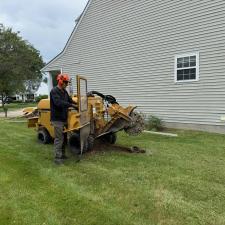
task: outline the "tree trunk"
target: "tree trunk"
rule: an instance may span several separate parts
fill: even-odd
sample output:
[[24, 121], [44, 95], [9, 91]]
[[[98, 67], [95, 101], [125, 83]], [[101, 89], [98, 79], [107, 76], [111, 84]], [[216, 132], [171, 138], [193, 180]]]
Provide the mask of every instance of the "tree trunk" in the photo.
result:
[[3, 97], [4, 97], [3, 93], [1, 95], [2, 103], [2, 107], [4, 110], [4, 101]]
[[9, 108], [5, 107], [4, 96], [4, 94], [2, 94], [2, 107], [5, 114], [6, 119], [7, 117], [7, 113], [8, 109]]
[[3, 107], [5, 114], [6, 119], [7, 117], [7, 113], [8, 109], [4, 107], [4, 109]]

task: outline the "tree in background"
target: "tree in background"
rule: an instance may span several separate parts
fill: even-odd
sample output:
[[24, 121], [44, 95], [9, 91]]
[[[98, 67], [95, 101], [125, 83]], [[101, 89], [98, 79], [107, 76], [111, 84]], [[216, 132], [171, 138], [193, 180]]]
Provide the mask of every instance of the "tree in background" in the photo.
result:
[[0, 24], [0, 99], [2, 102], [2, 106], [5, 110], [5, 104], [8, 97], [13, 94], [20, 92], [27, 92], [36, 91], [39, 87], [42, 80], [42, 74], [40, 70], [44, 65], [42, 58], [39, 51], [34, 48], [28, 41], [24, 40], [19, 36], [19, 32], [13, 32], [11, 28], [7, 28]]

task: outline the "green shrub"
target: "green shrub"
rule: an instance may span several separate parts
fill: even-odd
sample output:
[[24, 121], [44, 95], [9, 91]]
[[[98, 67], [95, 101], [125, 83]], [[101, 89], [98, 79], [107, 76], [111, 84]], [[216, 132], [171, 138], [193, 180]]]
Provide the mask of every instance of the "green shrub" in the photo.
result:
[[38, 102], [43, 99], [47, 99], [48, 97], [48, 95], [40, 95], [36, 97], [35, 100], [37, 102]]
[[21, 100], [13, 100], [12, 104], [13, 103], [25, 103]]
[[25, 103], [32, 103], [36, 101], [37, 100], [33, 100], [29, 99], [30, 100], [26, 100]]
[[148, 129], [150, 130], [157, 131], [161, 131], [163, 129], [162, 120], [159, 118], [155, 116], [151, 115], [150, 115], [148, 119]]

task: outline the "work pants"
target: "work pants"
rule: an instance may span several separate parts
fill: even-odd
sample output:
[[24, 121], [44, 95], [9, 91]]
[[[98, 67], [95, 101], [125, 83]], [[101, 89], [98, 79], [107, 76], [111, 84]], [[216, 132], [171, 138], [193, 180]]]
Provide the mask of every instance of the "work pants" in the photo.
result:
[[52, 121], [52, 125], [54, 126], [54, 131], [55, 135], [54, 144], [55, 158], [58, 159], [62, 159], [65, 155], [65, 149], [67, 138], [66, 133], [63, 133], [63, 130], [66, 125], [66, 123], [65, 122], [57, 121]]

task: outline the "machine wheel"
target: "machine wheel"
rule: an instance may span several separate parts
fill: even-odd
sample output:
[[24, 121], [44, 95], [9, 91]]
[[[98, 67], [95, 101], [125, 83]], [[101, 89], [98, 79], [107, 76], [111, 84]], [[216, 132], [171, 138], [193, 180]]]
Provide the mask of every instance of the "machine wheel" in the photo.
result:
[[[69, 150], [70, 148], [71, 152], [77, 155], [81, 153], [80, 138], [80, 137], [79, 133], [74, 133], [71, 135], [70, 136], [68, 140]], [[95, 140], [94, 136], [90, 135], [87, 140], [85, 144], [84, 145], [83, 152], [91, 151], [92, 150], [94, 146], [94, 142]]]
[[48, 131], [44, 128], [38, 130], [38, 134], [37, 135], [39, 136], [37, 136], [40, 143], [45, 144], [47, 144], [51, 142], [51, 137]]
[[69, 148], [72, 153], [77, 155], [81, 153], [80, 148], [80, 137], [79, 133], [74, 133], [72, 134], [71, 134], [68, 140], [68, 144]]
[[116, 133], [111, 133], [104, 136], [104, 141], [105, 141], [110, 144], [115, 144], [117, 139], [117, 137]]
[[85, 152], [88, 151], [89, 151], [93, 150], [94, 144], [95, 139], [93, 135], [90, 135], [87, 140], [85, 147]]

